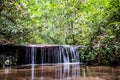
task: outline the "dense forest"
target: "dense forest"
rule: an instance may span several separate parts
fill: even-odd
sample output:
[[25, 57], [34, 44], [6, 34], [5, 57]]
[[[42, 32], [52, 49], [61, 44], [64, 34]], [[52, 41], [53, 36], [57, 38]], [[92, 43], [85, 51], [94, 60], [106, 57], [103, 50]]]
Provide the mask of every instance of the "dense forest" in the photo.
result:
[[85, 45], [85, 47], [81, 49], [80, 50], [80, 55], [81, 61], [85, 62], [88, 64], [92, 64], [94, 63], [104, 65], [120, 65], [120, 0], [0, 0], [0, 44], [21, 44], [19, 45], [28, 44], [56, 44], [81, 45]]

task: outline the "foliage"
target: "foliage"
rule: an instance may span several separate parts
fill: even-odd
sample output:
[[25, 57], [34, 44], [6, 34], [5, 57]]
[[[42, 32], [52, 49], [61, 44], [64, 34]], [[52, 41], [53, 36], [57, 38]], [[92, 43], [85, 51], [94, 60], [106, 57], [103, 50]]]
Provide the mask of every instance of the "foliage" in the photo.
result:
[[120, 44], [120, 0], [1, 0], [0, 3], [1, 3], [0, 8], [0, 43], [3, 44], [30, 44], [28, 43], [35, 44], [61, 44], [82, 45], [86, 45], [86, 46], [81, 52], [81, 60], [84, 61], [88, 62], [92, 61], [96, 61], [96, 63], [105, 64], [120, 63], [120, 55], [119, 57]]
[[[82, 60], [87, 62], [89, 63], [93, 61], [95, 61], [96, 64], [111, 65], [120, 65], [119, 62], [120, 64], [120, 54], [119, 56], [120, 48], [120, 34], [119, 36], [120, 32], [120, 18], [119, 20], [120, 15], [118, 14], [120, 11], [120, 7], [119, 0], [111, 1], [113, 0], [108, 0], [109, 2], [109, 3], [107, 7], [103, 7], [105, 8], [105, 12], [104, 13], [106, 12], [105, 16], [102, 18], [100, 23], [97, 23], [98, 27], [97, 25], [98, 29], [97, 27], [94, 33], [93, 31], [93, 35], [90, 38], [90, 45], [89, 45], [85, 48], [84, 49], [82, 55], [81, 53], [82, 57], [83, 55]], [[117, 3], [119, 4], [116, 4]]]
[[9, 44], [16, 44], [14, 43], [19, 44], [17, 43], [22, 44], [27, 42], [28, 44], [29, 42], [33, 43], [34, 41], [32, 39], [33, 37], [36, 41], [36, 39], [35, 39], [38, 35], [31, 33], [33, 30], [31, 23], [29, 10], [27, 8], [25, 4], [26, 3], [21, 3], [21, 1], [17, 0], [1, 0], [0, 11], [0, 24], [1, 22], [0, 27], [0, 42]]

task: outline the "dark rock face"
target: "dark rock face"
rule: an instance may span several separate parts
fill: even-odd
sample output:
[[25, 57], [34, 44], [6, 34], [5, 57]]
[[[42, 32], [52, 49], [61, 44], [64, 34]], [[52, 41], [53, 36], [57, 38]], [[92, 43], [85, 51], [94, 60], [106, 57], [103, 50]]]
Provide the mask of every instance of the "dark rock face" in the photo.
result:
[[16, 45], [0, 45], [0, 55], [1, 53], [3, 54], [10, 55], [10, 53], [12, 53], [11, 56], [12, 55], [17, 59], [17, 63], [18, 65], [31, 64], [44, 64], [49, 63], [47, 64], [52, 63], [66, 63], [75, 62], [79, 62], [79, 57], [78, 48], [77, 46], [61, 45], [22, 45], [24, 46]]

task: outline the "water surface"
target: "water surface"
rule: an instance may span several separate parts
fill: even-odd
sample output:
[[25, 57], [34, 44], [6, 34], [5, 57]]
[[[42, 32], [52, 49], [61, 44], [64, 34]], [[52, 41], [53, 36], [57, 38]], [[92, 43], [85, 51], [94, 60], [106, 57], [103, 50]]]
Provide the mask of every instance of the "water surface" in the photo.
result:
[[80, 64], [47, 64], [45, 65], [29, 65], [19, 66], [12, 68], [10, 68], [0, 69], [0, 80], [120, 80], [120, 66], [116, 67], [96, 66], [80, 66]]

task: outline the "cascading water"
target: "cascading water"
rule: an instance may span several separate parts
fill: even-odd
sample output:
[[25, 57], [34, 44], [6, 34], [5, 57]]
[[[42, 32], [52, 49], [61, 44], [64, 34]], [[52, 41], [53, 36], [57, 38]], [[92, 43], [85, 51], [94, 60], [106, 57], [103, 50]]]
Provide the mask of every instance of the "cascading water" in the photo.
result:
[[57, 45], [53, 46], [54, 45], [50, 46], [45, 46], [33, 45], [28, 46], [30, 47], [29, 49], [27, 45], [26, 52], [26, 61], [27, 59], [26, 63], [27, 62], [26, 64], [33, 64], [31, 65], [36, 64], [42, 64], [57, 63], [68, 63], [79, 62], [79, 59], [78, 46], [71, 46], [67, 45], [63, 46], [55, 46]]
[[[27, 72], [27, 78], [31, 78], [29, 79], [34, 80], [79, 80], [80, 71], [79, 66], [79, 57], [78, 48], [81, 46], [77, 47], [79, 46], [62, 45], [27, 45], [21, 46], [15, 45], [17, 46], [5, 46], [5, 48], [3, 47], [5, 49], [0, 49], [6, 51], [6, 47], [9, 51], [17, 52], [17, 57], [18, 55], [17, 61], [17, 65], [23, 65], [19, 67], [27, 68], [27, 70], [23, 69], [25, 70], [25, 77]], [[43, 64], [41, 65], [35, 65], [37, 64]], [[51, 79], [50, 78], [46, 76], [50, 76], [51, 78]], [[30, 64], [31, 65], [26, 65], [26, 64]], [[23, 75], [23, 74], [24, 73], [20, 74]], [[44, 64], [46, 65], [43, 65]]]
[[63, 50], [64, 50], [62, 54], [63, 54], [64, 59], [64, 63], [78, 62], [79, 62], [79, 55], [78, 50], [78, 46], [63, 46]]
[[33, 46], [31, 49], [31, 53], [32, 57], [31, 55], [32, 58], [31, 59], [33, 65], [35, 62], [35, 56], [36, 58], [35, 53], [35, 48]]
[[36, 57], [35, 53], [36, 55], [36, 51], [34, 47], [31, 47], [31, 53], [32, 57], [31, 55], [32, 59], [31, 57], [32, 64], [32, 68], [31, 69], [32, 75], [31, 80], [34, 80], [34, 70], [35, 66], [34, 68], [35, 64], [34, 66], [36, 58]]
[[[25, 57], [27, 61], [26, 60], [27, 64], [31, 64], [31, 80], [34, 80], [35, 78], [35, 64], [44, 64], [59, 63], [74, 63], [79, 62], [79, 59], [78, 46], [71, 46], [67, 45], [63, 46], [59, 46], [53, 45], [55, 46], [51, 45], [53, 46], [47, 46], [33, 45], [29, 45], [31, 46], [26, 46], [26, 54], [25, 56], [27, 57]], [[62, 67], [61, 64], [59, 64], [57, 65], [61, 68], [58, 68], [58, 72], [60, 72], [55, 74], [59, 74], [56, 76], [59, 76], [60, 79], [62, 79], [66, 77], [67, 75], [67, 79], [65, 80], [69, 80], [70, 72], [70, 64], [65, 64], [63, 65], [63, 69], [60, 67]], [[75, 76], [79, 74], [75, 72], [78, 72], [77, 69], [73, 71], [72, 76], [75, 80], [76, 78]], [[75, 67], [77, 66], [72, 66]], [[64, 73], [63, 75], [61, 74]]]

